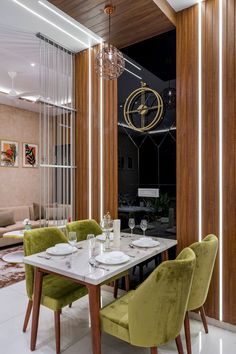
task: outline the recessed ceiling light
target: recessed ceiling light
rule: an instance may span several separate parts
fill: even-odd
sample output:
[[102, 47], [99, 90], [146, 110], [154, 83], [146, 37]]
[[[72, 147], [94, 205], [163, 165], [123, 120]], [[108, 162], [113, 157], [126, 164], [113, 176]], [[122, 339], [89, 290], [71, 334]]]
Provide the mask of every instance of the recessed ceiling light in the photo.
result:
[[36, 64], [34, 63], [30, 63], [31, 67], [35, 67]]

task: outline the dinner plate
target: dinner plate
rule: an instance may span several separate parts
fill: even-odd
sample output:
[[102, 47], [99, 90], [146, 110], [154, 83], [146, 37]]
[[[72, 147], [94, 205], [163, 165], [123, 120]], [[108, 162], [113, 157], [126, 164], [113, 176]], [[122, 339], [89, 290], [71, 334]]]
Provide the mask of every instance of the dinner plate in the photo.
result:
[[150, 248], [155, 247], [161, 244], [159, 243], [161, 242], [151, 239], [153, 238], [140, 238], [140, 239], [132, 241], [132, 243], [134, 246], [146, 248]]
[[58, 249], [55, 247], [51, 247], [46, 250], [46, 254], [47, 253], [51, 255], [59, 256], [63, 256], [71, 254], [79, 250], [75, 247], [71, 247], [71, 246], [66, 250], [67, 249], [61, 250], [63, 249]]
[[[97, 234], [96, 239], [100, 241], [105, 241], [106, 236], [105, 236], [104, 232], [103, 234], [98, 235]], [[110, 233], [110, 239], [112, 242], [113, 238], [113, 233]]]
[[[128, 262], [130, 259], [130, 257], [122, 252], [105, 252], [95, 257], [96, 261], [97, 261], [100, 263], [102, 263], [108, 265], [116, 265]], [[120, 254], [118, 257], [118, 253]]]

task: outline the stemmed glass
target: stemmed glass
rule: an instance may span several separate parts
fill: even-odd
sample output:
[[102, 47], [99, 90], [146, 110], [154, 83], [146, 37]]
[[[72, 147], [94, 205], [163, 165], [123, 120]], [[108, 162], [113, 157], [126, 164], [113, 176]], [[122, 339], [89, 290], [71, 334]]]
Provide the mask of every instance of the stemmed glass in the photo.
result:
[[145, 231], [147, 230], [147, 226], [148, 226], [147, 220], [143, 219], [142, 218], [140, 225], [141, 230], [142, 229], [144, 237], [145, 235]]
[[77, 236], [76, 232], [71, 232], [73, 231], [69, 232], [68, 236], [68, 240], [69, 244], [73, 247], [75, 247], [77, 242]]
[[135, 219], [134, 218], [130, 218], [128, 222], [128, 225], [131, 230], [131, 236], [133, 234], [133, 230], [135, 227]]

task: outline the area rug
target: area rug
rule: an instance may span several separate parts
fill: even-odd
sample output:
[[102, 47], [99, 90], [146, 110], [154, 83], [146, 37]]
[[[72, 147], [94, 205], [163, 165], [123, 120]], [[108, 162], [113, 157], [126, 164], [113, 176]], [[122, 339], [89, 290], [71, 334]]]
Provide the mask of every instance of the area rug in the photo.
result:
[[8, 263], [2, 260], [2, 257], [7, 254], [10, 253], [17, 251], [22, 251], [24, 247], [20, 246], [15, 247], [2, 250], [0, 250], [0, 288], [2, 288], [8, 286], [25, 279], [25, 275], [24, 264], [22, 263], [14, 264]]

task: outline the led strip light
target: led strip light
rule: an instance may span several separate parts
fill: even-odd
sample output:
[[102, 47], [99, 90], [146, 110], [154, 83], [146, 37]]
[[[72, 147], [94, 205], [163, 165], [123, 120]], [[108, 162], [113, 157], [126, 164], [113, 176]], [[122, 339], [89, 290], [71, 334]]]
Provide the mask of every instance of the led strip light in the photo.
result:
[[223, 319], [223, 5], [222, 0], [219, 0], [219, 320], [222, 321]]
[[202, 237], [202, 0], [199, 0], [198, 5], [198, 197], [199, 195], [198, 204], [198, 223], [199, 227], [198, 232], [198, 240], [201, 241]]
[[[103, 79], [104, 78], [100, 77], [100, 219], [102, 220], [104, 212], [104, 183], [103, 179], [104, 175], [103, 170], [104, 166], [103, 161], [103, 123], [104, 125], [103, 118]], [[100, 46], [100, 50], [102, 50], [103, 45], [101, 42]]]
[[79, 39], [68, 32], [66, 31], [62, 28], [38, 13], [31, 9], [30, 8], [19, 1], [17, 0], [13, 0], [16, 4], [20, 6], [26, 10], [52, 26], [65, 34], [75, 40], [80, 43], [87, 48], [90, 46], [86, 43], [80, 40]]
[[57, 16], [59, 17], [71, 25], [76, 28], [80, 31], [92, 38], [97, 42], [100, 43], [101, 41], [101, 39], [99, 39], [94, 36], [83, 28], [77, 25], [66, 17], [62, 15], [58, 12], [54, 10], [54, 9], [47, 5], [43, 2], [42, 1], [38, 1], [38, 3], [53, 13]]
[[91, 64], [91, 47], [87, 50], [89, 50], [89, 64], [88, 76], [89, 74], [88, 83], [88, 88], [89, 92], [88, 105], [88, 185], [88, 198], [89, 202], [88, 209], [88, 215], [90, 220], [92, 217], [92, 96], [92, 89]]

